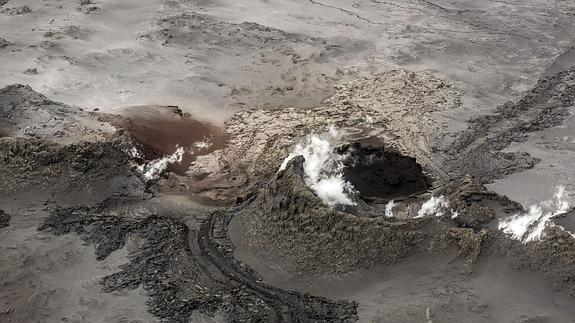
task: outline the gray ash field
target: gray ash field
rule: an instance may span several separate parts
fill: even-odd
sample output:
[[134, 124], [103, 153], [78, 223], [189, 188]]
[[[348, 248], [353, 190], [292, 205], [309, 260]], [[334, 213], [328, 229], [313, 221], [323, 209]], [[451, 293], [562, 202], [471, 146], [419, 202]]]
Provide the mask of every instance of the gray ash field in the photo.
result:
[[575, 322], [575, 55], [575, 4], [565, 1], [356, 1], [324, 0], [294, 1], [154, 0], [117, 2], [101, 0], [59, 2], [0, 0], [0, 322]]

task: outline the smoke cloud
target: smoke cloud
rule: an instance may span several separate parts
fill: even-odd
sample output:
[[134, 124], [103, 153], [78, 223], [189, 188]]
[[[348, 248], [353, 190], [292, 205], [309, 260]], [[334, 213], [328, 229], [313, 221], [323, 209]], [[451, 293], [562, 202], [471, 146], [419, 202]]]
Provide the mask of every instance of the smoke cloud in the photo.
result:
[[343, 176], [343, 160], [346, 158], [334, 152], [334, 149], [341, 136], [339, 132], [334, 128], [330, 128], [329, 132], [324, 134], [314, 134], [307, 136], [304, 142], [296, 145], [293, 151], [285, 159], [279, 169], [284, 170], [290, 160], [297, 156], [302, 156], [305, 158], [304, 167], [305, 178], [306, 183], [325, 204], [329, 206], [342, 205], [356, 205], [352, 197], [356, 192], [352, 184], [345, 180]]

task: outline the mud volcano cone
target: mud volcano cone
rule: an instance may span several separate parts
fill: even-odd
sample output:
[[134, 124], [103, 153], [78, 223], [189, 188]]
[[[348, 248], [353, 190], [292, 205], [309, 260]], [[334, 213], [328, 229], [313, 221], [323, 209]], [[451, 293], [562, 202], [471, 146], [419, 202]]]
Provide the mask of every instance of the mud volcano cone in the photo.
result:
[[303, 166], [305, 159], [301, 155], [292, 159], [284, 170], [277, 173], [271, 181], [259, 192], [258, 196], [246, 210], [241, 220], [247, 239], [252, 247], [280, 255], [298, 270], [321, 272], [341, 272], [358, 267], [368, 267], [380, 263], [392, 263], [421, 247], [427, 238], [429, 230], [433, 230], [437, 224], [430, 219], [414, 219], [406, 221], [382, 217], [372, 218], [348, 213], [325, 205], [305, 183]]

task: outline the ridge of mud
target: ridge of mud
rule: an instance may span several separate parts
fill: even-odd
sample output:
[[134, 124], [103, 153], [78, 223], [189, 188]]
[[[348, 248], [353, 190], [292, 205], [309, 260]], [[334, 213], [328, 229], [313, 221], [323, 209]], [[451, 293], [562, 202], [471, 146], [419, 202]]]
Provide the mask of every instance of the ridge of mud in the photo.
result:
[[66, 144], [75, 142], [88, 141], [92, 142], [101, 141], [113, 134], [115, 130], [112, 126], [98, 120], [97, 114], [85, 112], [80, 109], [50, 100], [43, 95], [34, 91], [29, 85], [15, 84], [0, 89], [0, 118], [8, 127], [7, 132], [15, 137], [20, 136], [36, 138]]
[[32, 188], [42, 188], [51, 187], [74, 194], [74, 191], [90, 191], [104, 185], [110, 191], [125, 195], [138, 195], [145, 189], [145, 183], [133, 172], [129, 162], [129, 158], [125, 152], [127, 143], [121, 136], [113, 140], [98, 142], [83, 142], [64, 146], [43, 140], [20, 138], [5, 138], [0, 141], [0, 180], [3, 184], [0, 188], [1, 193], [16, 192]]
[[[247, 46], [260, 50], [269, 48], [269, 46], [275, 46], [286, 47], [285, 43], [309, 42], [318, 45], [326, 45], [326, 41], [319, 38], [311, 38], [285, 32], [285, 31], [261, 25], [253, 22], [231, 23], [218, 20], [210, 16], [191, 11], [172, 16], [162, 18], [156, 23], [160, 29], [152, 34], [153, 38], [163, 39], [163, 45], [171, 44], [182, 45], [209, 43], [226, 49], [239, 48]], [[292, 59], [296, 60], [297, 56]]]
[[561, 124], [564, 119], [571, 114], [568, 109], [575, 105], [575, 69], [570, 69], [541, 79], [526, 95], [516, 102], [508, 102], [498, 107], [495, 113], [475, 118], [469, 121], [469, 128], [457, 135], [456, 140], [443, 151], [445, 155], [445, 167], [452, 177], [458, 177], [466, 173], [470, 174], [480, 179], [485, 183], [525, 169], [532, 168], [539, 160], [524, 152], [503, 152], [513, 142], [519, 142], [527, 140], [528, 134]]

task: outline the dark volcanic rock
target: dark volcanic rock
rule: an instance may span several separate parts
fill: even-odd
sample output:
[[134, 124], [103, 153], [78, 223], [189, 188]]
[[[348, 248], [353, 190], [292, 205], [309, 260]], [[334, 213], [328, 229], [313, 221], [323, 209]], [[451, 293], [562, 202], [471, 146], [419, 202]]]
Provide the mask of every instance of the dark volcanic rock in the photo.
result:
[[11, 216], [4, 211], [5, 210], [0, 209], [0, 229], [8, 226], [11, 219]]
[[38, 230], [47, 230], [58, 235], [72, 232], [80, 235], [86, 241], [95, 244], [96, 248], [95, 253], [98, 260], [106, 259], [113, 251], [123, 248], [126, 243], [128, 235], [134, 235], [143, 240], [137, 251], [129, 256], [130, 262], [122, 267], [121, 271], [100, 279], [103, 291], [110, 292], [125, 289], [134, 289], [142, 285], [150, 294], [150, 299], [147, 304], [151, 313], [161, 318], [177, 322], [185, 322], [194, 310], [201, 307], [206, 310], [208, 303], [219, 301], [215, 298], [193, 296], [193, 287], [186, 291], [189, 284], [196, 282], [196, 277], [192, 276], [190, 282], [184, 284], [181, 277], [173, 272], [177, 267], [187, 269], [184, 263], [176, 260], [180, 257], [185, 257], [190, 251], [187, 242], [187, 227], [182, 223], [174, 219], [153, 215], [140, 219], [120, 217], [102, 213], [109, 201], [105, 201], [97, 208], [80, 207], [55, 210]]

